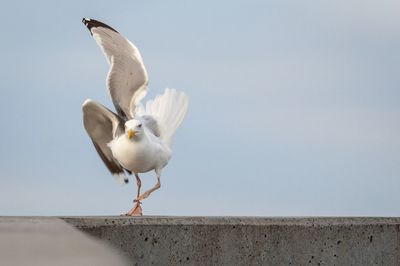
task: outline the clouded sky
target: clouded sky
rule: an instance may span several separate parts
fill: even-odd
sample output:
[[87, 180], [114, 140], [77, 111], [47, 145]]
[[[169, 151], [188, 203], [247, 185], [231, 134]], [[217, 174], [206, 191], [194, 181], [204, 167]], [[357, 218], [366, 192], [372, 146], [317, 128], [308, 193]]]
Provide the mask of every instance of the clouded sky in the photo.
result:
[[[149, 99], [171, 87], [185, 91], [190, 97], [189, 113], [174, 138], [173, 155], [161, 178], [162, 187], [143, 203], [144, 214], [153, 215], [248, 215], [271, 216], [341, 215], [400, 216], [400, 74], [400, 28], [400, 1], [345, 0], [341, 1], [182, 1], [87, 1], [39, 1], [13, 1], [3, 5], [0, 11], [2, 34], [0, 45], [2, 56], [0, 87], [2, 129], [0, 133], [0, 215], [84, 215], [119, 214], [128, 210], [135, 195], [135, 181], [125, 186], [117, 184], [99, 158], [83, 128], [81, 105], [87, 97], [112, 107], [105, 85], [108, 66], [100, 50], [81, 21], [82, 17], [94, 18], [109, 24], [138, 46], [149, 74]], [[145, 189], [157, 182], [154, 173], [142, 177]]]

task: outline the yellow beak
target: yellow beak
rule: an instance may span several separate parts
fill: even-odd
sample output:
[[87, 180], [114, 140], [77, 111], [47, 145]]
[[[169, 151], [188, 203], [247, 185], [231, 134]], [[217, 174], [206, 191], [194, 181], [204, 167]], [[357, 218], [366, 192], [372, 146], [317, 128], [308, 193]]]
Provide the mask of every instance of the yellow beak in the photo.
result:
[[133, 136], [135, 136], [135, 131], [132, 131], [130, 128], [127, 132], [127, 135], [130, 140]]

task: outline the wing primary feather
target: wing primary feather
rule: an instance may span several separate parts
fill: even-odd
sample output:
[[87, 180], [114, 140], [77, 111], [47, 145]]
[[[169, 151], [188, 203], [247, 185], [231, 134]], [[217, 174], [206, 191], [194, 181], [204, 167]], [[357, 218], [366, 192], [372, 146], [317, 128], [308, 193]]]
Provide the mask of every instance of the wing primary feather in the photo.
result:
[[91, 33], [93, 36], [93, 34], [91, 30], [93, 28], [101, 27], [109, 29], [117, 33], [119, 32], [115, 30], [115, 29], [104, 23], [94, 19], [83, 18], [82, 21], [86, 26]]
[[108, 158], [97, 143], [94, 141], [92, 141], [93, 144], [98, 154], [102, 160], [103, 162], [112, 174], [120, 174], [124, 172], [122, 166], [121, 166]]

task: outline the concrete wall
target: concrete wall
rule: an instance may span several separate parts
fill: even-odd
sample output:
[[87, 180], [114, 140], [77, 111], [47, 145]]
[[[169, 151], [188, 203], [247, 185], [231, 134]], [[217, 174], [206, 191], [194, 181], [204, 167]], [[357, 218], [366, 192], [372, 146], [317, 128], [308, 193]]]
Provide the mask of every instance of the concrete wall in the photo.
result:
[[400, 218], [280, 218], [230, 217], [140, 217], [136, 218], [122, 217], [96, 217], [72, 218], [62, 218], [81, 230], [106, 241], [126, 254], [134, 265], [289, 265], [400, 265]]

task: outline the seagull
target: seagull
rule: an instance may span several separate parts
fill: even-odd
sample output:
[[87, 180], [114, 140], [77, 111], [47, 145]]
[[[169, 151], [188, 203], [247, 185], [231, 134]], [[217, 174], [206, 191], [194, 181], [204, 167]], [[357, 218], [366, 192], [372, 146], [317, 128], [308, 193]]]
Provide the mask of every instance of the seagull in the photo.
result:
[[[136, 197], [133, 201], [133, 207], [125, 214], [129, 216], [142, 216], [141, 201], [146, 198], [154, 191], [160, 188], [161, 171], [167, 164], [171, 157], [171, 143], [173, 135], [182, 122], [186, 114], [188, 106], [188, 97], [182, 92], [167, 88], [162, 95], [158, 95], [154, 99], [147, 101], [145, 105], [140, 102], [147, 92], [148, 76], [141, 56], [137, 47], [113, 28], [97, 20], [83, 18], [83, 22], [103, 52], [110, 67], [106, 81], [107, 88], [117, 113], [90, 99], [86, 100], [82, 105], [84, 127], [92, 141], [97, 152], [109, 171], [119, 180], [128, 183], [128, 175], [134, 175], [136, 179], [137, 189]], [[154, 170], [157, 178], [157, 183], [150, 189], [141, 194], [141, 181], [139, 174], [148, 172]]]

